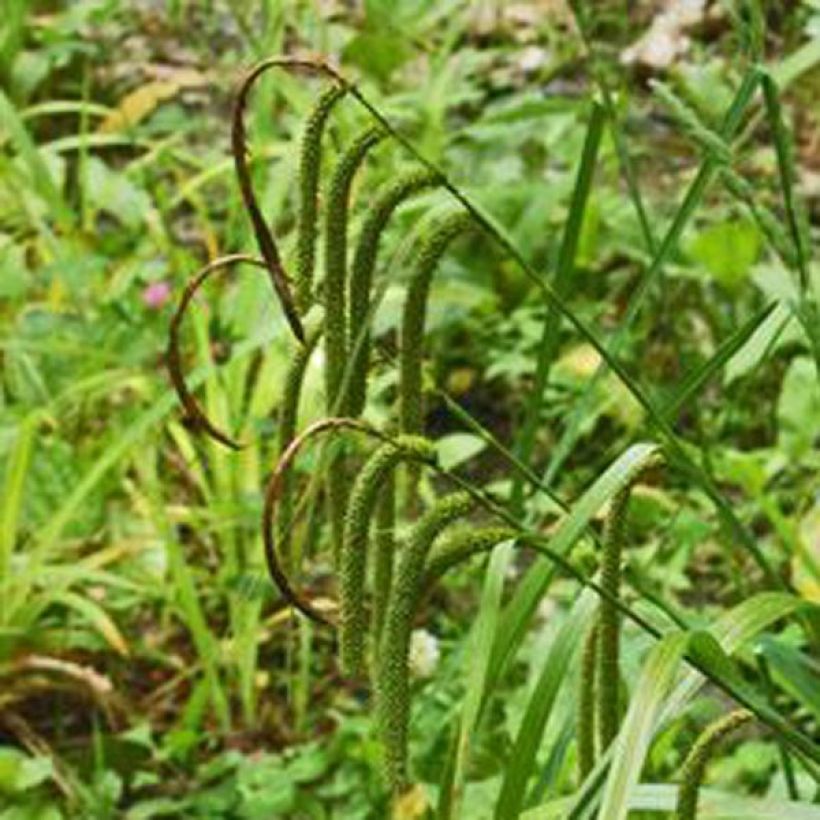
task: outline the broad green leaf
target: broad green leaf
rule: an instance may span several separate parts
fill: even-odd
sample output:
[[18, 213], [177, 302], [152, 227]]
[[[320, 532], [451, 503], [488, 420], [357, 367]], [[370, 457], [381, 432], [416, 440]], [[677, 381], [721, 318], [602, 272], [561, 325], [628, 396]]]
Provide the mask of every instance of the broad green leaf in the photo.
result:
[[820, 432], [820, 382], [813, 363], [807, 356], [800, 356], [792, 360], [784, 378], [777, 407], [777, 413], [779, 425], [778, 436], [778, 444], [785, 453], [796, 459], [802, 458], [810, 453]]
[[443, 469], [450, 470], [474, 457], [486, 447], [486, 443], [483, 439], [476, 435], [465, 433], [452, 433], [438, 439], [435, 443], [439, 463]]
[[700, 232], [688, 246], [687, 250], [690, 257], [701, 264], [717, 282], [733, 293], [747, 280], [752, 266], [758, 258], [761, 242], [757, 229], [752, 222], [738, 220], [719, 223]]

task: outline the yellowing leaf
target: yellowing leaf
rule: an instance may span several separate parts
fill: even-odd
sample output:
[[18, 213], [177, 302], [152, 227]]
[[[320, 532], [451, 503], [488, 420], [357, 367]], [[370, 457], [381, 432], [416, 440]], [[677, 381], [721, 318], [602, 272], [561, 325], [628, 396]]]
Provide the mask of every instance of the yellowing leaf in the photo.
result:
[[115, 110], [105, 118], [99, 127], [100, 133], [114, 133], [132, 127], [147, 117], [161, 104], [177, 95], [181, 89], [201, 86], [207, 82], [206, 76], [192, 69], [184, 69], [169, 75], [166, 79], [150, 81], [134, 90], [121, 99]]
[[586, 343], [575, 346], [562, 355], [556, 363], [556, 369], [565, 371], [568, 375], [579, 378], [591, 378], [600, 364], [600, 356], [591, 344]]
[[417, 784], [395, 800], [393, 807], [393, 820], [417, 820], [425, 815], [429, 806], [427, 797], [421, 785]]

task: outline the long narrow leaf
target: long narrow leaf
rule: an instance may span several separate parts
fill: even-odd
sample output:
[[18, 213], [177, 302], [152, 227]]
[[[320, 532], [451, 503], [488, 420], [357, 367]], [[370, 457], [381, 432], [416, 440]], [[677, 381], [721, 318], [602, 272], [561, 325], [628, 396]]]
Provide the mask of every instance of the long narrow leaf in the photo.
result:
[[669, 635], [656, 644], [651, 651], [639, 679], [623, 725], [614, 745], [613, 760], [605, 787], [601, 805], [598, 815], [599, 820], [624, 820], [628, 813], [634, 789], [638, 783], [647, 753], [653, 737], [656, 721], [687, 648], [690, 638], [688, 633], [681, 632]]
[[573, 668], [573, 660], [580, 649], [584, 632], [596, 608], [598, 598], [589, 590], [585, 590], [578, 599], [555, 637], [546, 655], [541, 673], [530, 697], [506, 766], [495, 814], [499, 820], [518, 817], [525, 798], [527, 784], [533, 772], [540, 743], [562, 683]]
[[[750, 798], [707, 787], [701, 790], [698, 805], [698, 820], [784, 820], [820, 820], [820, 807], [803, 802], [770, 798]], [[678, 787], [670, 784], [640, 784], [633, 790], [629, 803], [629, 811], [657, 813], [665, 816], [675, 811]], [[573, 801], [573, 796], [552, 801], [522, 814], [520, 820], [565, 820], [567, 812]]]
[[[581, 536], [596, 514], [614, 495], [631, 481], [658, 453], [657, 445], [647, 443], [639, 443], [628, 448], [592, 485], [571, 508], [570, 513], [564, 518], [550, 541], [550, 548], [565, 557], [573, 545]], [[514, 655], [521, 643], [534, 613], [553, 576], [555, 569], [554, 563], [546, 558], [539, 558], [516, 589], [516, 594], [503, 612], [494, 644], [487, 682], [489, 687], [493, 686], [501, 675], [506, 664]]]

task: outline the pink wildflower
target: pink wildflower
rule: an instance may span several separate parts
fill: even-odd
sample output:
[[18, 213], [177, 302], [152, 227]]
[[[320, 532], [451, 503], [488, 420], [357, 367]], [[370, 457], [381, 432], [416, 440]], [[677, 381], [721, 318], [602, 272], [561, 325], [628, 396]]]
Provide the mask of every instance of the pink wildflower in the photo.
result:
[[157, 310], [163, 307], [169, 300], [171, 296], [171, 287], [169, 283], [165, 281], [157, 281], [146, 286], [142, 293], [142, 302], [148, 309]]

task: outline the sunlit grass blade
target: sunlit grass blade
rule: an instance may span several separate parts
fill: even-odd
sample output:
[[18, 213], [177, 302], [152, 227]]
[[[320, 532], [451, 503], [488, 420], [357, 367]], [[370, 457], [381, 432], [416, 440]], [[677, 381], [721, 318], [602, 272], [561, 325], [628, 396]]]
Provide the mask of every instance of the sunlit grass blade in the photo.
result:
[[116, 653], [124, 657], [128, 657], [130, 653], [127, 643], [121, 631], [108, 613], [97, 603], [93, 600], [76, 593], [68, 592], [45, 593], [49, 601], [56, 604], [61, 604], [77, 613], [93, 627]]
[[511, 752], [506, 764], [504, 775], [495, 813], [496, 818], [517, 818], [523, 806], [527, 791], [527, 785], [535, 767], [537, 755], [543, 734], [563, 681], [573, 670], [573, 660], [580, 650], [584, 633], [597, 605], [597, 597], [588, 589], [580, 596], [556, 635], [543, 662], [542, 670], [528, 702]]
[[484, 696], [492, 657], [493, 643], [499, 628], [498, 620], [505, 577], [514, 553], [512, 543], [499, 544], [493, 551], [486, 572], [477, 619], [470, 637], [470, 660], [467, 684], [457, 730], [458, 739], [453, 748], [452, 774], [446, 781], [447, 790], [441, 794], [439, 814], [441, 818], [459, 816], [459, 808], [462, 800], [467, 767], [470, 757], [472, 740], [481, 719]]
[[[124, 431], [110, 445], [90, 467], [60, 506], [38, 536], [37, 549], [47, 553], [53, 547], [83, 502], [113, 468], [136, 448], [150, 431], [156, 429], [156, 425], [177, 408], [177, 397], [175, 391], [167, 390]], [[236, 346], [231, 354], [233, 358], [248, 356], [275, 338], [277, 329], [268, 328]], [[216, 367], [209, 363], [198, 368], [189, 376], [189, 383], [192, 389], [201, 386]]]
[[19, 594], [26, 597], [26, 587], [19, 588], [11, 572], [11, 563], [18, 535], [18, 529], [21, 518], [25, 484], [34, 447], [34, 436], [40, 416], [39, 412], [33, 411], [19, 423], [14, 442], [7, 456], [0, 505], [0, 623], [5, 624]]
[[0, 89], [0, 124], [12, 140], [28, 170], [34, 187], [37, 193], [47, 204], [53, 217], [62, 228], [67, 229], [73, 225], [74, 221], [71, 211], [64, 200], [52, 175], [37, 146], [12, 102], [4, 92]]
[[[807, 606], [806, 602], [795, 596], [777, 592], [764, 592], [752, 597], [720, 616], [710, 628], [710, 634], [725, 654], [732, 655], [762, 631], [783, 618], [794, 616]], [[688, 700], [695, 695], [708, 678], [714, 681], [722, 677], [720, 670], [688, 668], [664, 698], [663, 707], [657, 718], [659, 728], [665, 726], [678, 715]], [[588, 816], [588, 812], [594, 809], [600, 796], [600, 791], [613, 757], [613, 750], [611, 747], [602, 757], [576, 793], [567, 812], [566, 818], [579, 818]], [[754, 704], [750, 706], [762, 720], [767, 722], [771, 712], [764, 707], [764, 713], [758, 713]], [[776, 716], [773, 728], [778, 732], [779, 720]]]
[[600, 809], [597, 816], [599, 820], [626, 820], [633, 791], [639, 780], [654, 732], [656, 721], [686, 651], [689, 640], [689, 633], [671, 633], [652, 648], [636, 685], [623, 725], [614, 745], [612, 762], [605, 786]]
[[[747, 797], [707, 787], [701, 790], [698, 806], [698, 820], [781, 820], [786, 817], [792, 820], [820, 820], [820, 807], [804, 802], [766, 797]], [[677, 797], [677, 786], [672, 784], [660, 784], [651, 783], [637, 785], [631, 795], [629, 802], [629, 812], [645, 812], [660, 816], [670, 815], [675, 809]], [[573, 801], [573, 796], [555, 800], [523, 813], [520, 820], [566, 820], [567, 812]]]

